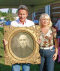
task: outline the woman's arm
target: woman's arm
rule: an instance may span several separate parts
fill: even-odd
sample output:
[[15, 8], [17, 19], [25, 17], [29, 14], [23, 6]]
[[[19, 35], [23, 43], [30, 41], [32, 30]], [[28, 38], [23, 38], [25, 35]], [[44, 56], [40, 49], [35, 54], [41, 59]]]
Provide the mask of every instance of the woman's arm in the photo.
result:
[[56, 39], [58, 38], [54, 39], [55, 45], [55, 54], [53, 56], [53, 60], [56, 60], [57, 59], [58, 51], [58, 39]]

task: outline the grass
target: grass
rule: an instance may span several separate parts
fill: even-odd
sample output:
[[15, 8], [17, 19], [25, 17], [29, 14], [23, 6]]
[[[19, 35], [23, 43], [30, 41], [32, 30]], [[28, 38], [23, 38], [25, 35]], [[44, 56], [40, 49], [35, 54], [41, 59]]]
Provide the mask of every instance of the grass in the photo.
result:
[[56, 71], [60, 71], [60, 63], [57, 63], [56, 61], [54, 70]]
[[0, 28], [0, 63], [4, 63], [4, 53], [3, 42], [3, 28]]
[[11, 66], [6, 65], [2, 64], [0, 64], [0, 71], [11, 71]]
[[[12, 71], [12, 67], [4, 64], [4, 53], [3, 40], [3, 28], [0, 28], [0, 71]], [[39, 71], [39, 65], [31, 65], [31, 71]], [[60, 71], [60, 62], [59, 64], [56, 60], [55, 66], [54, 70], [55, 69], [54, 71], [58, 71], [59, 70]]]

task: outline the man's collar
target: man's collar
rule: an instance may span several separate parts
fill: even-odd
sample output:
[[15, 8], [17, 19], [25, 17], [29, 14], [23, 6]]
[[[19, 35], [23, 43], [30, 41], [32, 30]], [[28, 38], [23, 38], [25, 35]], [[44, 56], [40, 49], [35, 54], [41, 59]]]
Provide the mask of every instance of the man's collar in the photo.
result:
[[22, 23], [21, 23], [19, 19], [15, 20], [19, 23], [24, 25], [25, 22], [26, 24], [26, 22], [27, 18], [24, 23]]

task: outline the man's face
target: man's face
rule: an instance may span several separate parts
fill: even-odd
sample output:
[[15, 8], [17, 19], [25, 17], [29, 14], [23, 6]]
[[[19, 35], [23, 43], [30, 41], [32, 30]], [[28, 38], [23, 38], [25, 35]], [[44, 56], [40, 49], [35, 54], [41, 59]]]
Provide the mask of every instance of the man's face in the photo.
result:
[[21, 22], [24, 23], [28, 15], [28, 12], [25, 10], [21, 9], [18, 11], [18, 15], [19, 17]]

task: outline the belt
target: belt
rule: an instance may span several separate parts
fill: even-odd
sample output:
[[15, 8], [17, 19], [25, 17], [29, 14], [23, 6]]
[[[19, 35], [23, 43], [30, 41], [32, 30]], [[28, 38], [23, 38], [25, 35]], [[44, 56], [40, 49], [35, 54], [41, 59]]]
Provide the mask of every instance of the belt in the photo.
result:
[[51, 49], [55, 46], [51, 46], [49, 47], [40, 47], [40, 49], [49, 50], [47, 49]]

